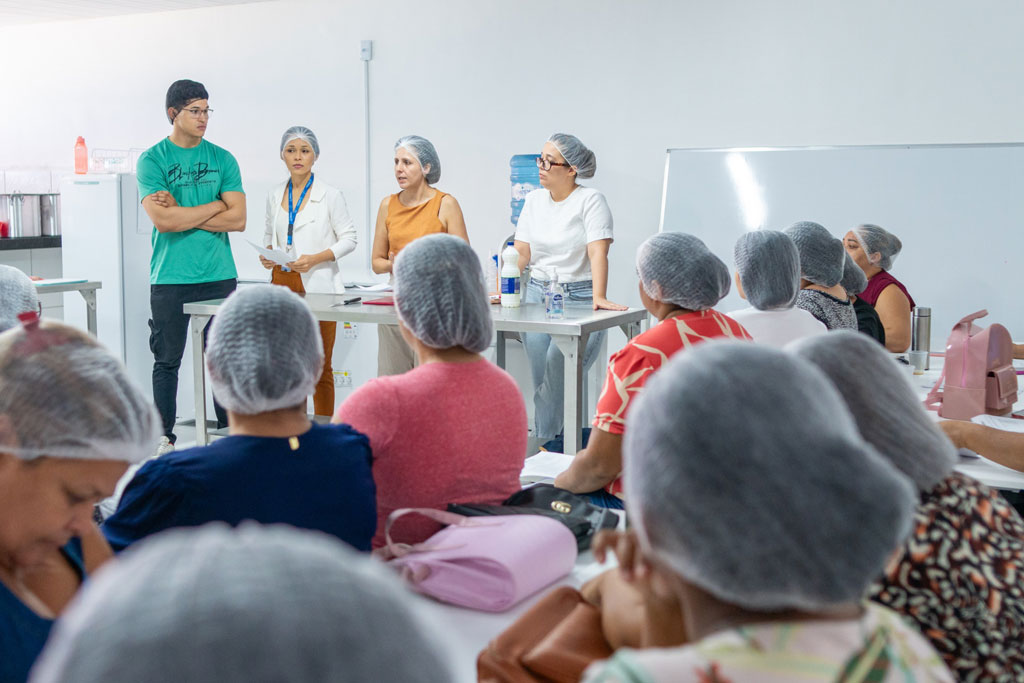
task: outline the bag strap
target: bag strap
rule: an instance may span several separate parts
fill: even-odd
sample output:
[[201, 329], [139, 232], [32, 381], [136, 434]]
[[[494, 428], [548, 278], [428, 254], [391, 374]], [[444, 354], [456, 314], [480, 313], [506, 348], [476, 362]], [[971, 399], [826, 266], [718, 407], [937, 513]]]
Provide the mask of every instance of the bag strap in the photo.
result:
[[943, 393], [938, 389], [943, 385], [946, 375], [946, 366], [944, 362], [940, 376], [928, 394], [923, 402], [926, 409], [934, 411], [938, 410], [943, 400]]
[[461, 525], [468, 519], [466, 516], [431, 508], [399, 508], [390, 513], [385, 524], [385, 536], [387, 553], [392, 557], [401, 557], [414, 551], [414, 545], [394, 543], [390, 534], [391, 527], [396, 520], [403, 516], [413, 513], [422, 515], [444, 525]]
[[980, 318], [984, 317], [988, 315], [987, 309], [982, 309], [978, 311], [963, 317], [963, 318], [958, 321], [957, 325], [962, 324], [967, 324], [969, 329], [970, 323]]

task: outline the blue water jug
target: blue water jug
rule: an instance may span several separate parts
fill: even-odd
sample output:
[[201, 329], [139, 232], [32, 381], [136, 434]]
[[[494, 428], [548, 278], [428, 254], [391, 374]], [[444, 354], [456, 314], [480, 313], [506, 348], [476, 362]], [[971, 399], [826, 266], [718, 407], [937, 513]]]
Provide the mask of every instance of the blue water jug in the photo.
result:
[[539, 169], [536, 164], [539, 154], [519, 154], [510, 158], [511, 199], [511, 222], [516, 226], [527, 194], [532, 191], [541, 188], [539, 177]]

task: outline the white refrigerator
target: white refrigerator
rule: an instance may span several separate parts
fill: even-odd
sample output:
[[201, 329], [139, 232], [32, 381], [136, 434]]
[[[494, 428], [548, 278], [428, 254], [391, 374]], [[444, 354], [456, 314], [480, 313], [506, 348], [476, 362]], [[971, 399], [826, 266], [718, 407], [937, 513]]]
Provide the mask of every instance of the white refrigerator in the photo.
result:
[[[147, 396], [152, 396], [152, 374], [153, 356], [149, 344], [149, 271], [152, 225], [139, 200], [135, 174], [88, 174], [64, 176], [61, 183], [62, 225], [62, 262], [64, 278], [83, 278], [102, 281], [102, 286], [97, 292], [97, 331], [99, 340], [126, 364], [129, 375]], [[179, 372], [177, 407], [178, 419], [191, 419], [194, 415], [191, 344], [188, 340]], [[78, 292], [65, 294], [64, 322], [85, 329], [85, 311]], [[208, 396], [208, 412], [213, 416], [212, 397]]]

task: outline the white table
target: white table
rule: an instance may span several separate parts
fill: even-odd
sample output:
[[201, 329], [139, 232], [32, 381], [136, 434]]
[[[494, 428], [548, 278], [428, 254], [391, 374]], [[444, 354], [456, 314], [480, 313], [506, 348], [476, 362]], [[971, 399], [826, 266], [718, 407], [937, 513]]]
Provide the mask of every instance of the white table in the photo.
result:
[[[566, 307], [564, 319], [548, 321], [542, 304], [524, 304], [518, 308], [507, 308], [491, 305], [491, 314], [497, 334], [496, 363], [505, 368], [507, 339], [514, 333], [549, 333], [555, 345], [565, 355], [564, 452], [574, 454], [579, 450], [583, 420], [583, 353], [590, 334], [618, 326], [630, 340], [640, 332], [641, 325], [648, 315], [645, 309], [630, 309], [626, 311], [597, 311]], [[224, 300], [218, 299], [184, 304], [183, 311], [191, 316], [191, 336], [193, 344], [193, 363], [196, 416], [196, 443], [201, 446], [209, 442], [205, 421], [205, 382], [202, 331]], [[304, 298], [317, 319], [322, 321], [359, 322], [378, 324], [397, 324], [397, 316], [393, 306], [367, 305], [360, 303], [345, 306], [342, 301], [360, 293], [356, 292], [343, 295], [323, 294], [305, 294]], [[363, 299], [379, 298], [376, 294], [366, 294]]]
[[[983, 457], [961, 457], [956, 467], [956, 470], [974, 478], [992, 488], [1015, 491], [1024, 490], [1024, 473], [1006, 467]], [[932, 355], [930, 359], [930, 369], [919, 375], [911, 375], [911, 381], [923, 401], [940, 377], [944, 357]], [[935, 411], [927, 411], [937, 421], [945, 420]], [[1022, 404], [1018, 403], [1016, 407], [1020, 408]]]
[[41, 294], [58, 293], [73, 291], [78, 291], [85, 301], [87, 309], [87, 329], [93, 336], [97, 336], [96, 297], [96, 290], [102, 287], [102, 281], [58, 279], [33, 281], [37, 291]]

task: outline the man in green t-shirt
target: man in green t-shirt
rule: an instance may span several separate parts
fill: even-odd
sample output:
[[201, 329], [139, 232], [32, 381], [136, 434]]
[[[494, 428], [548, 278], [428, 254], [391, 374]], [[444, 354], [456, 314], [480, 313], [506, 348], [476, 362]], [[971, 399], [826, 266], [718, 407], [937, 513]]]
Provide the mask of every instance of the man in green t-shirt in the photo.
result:
[[[147, 150], [137, 162], [137, 179], [142, 205], [153, 224], [150, 272], [151, 295], [150, 346], [154, 354], [153, 381], [154, 400], [162, 418], [164, 435], [158, 452], [173, 450], [178, 373], [187, 338], [188, 316], [183, 313], [184, 303], [227, 297], [236, 288], [237, 276], [227, 232], [245, 230], [246, 217], [245, 197], [237, 162], [229, 152], [203, 139], [212, 110], [208, 107], [208, 93], [202, 84], [188, 80], [178, 80], [171, 85], [166, 95], [166, 114], [173, 127], [172, 134]], [[228, 417], [222, 407], [214, 401], [219, 427], [226, 426]]]

